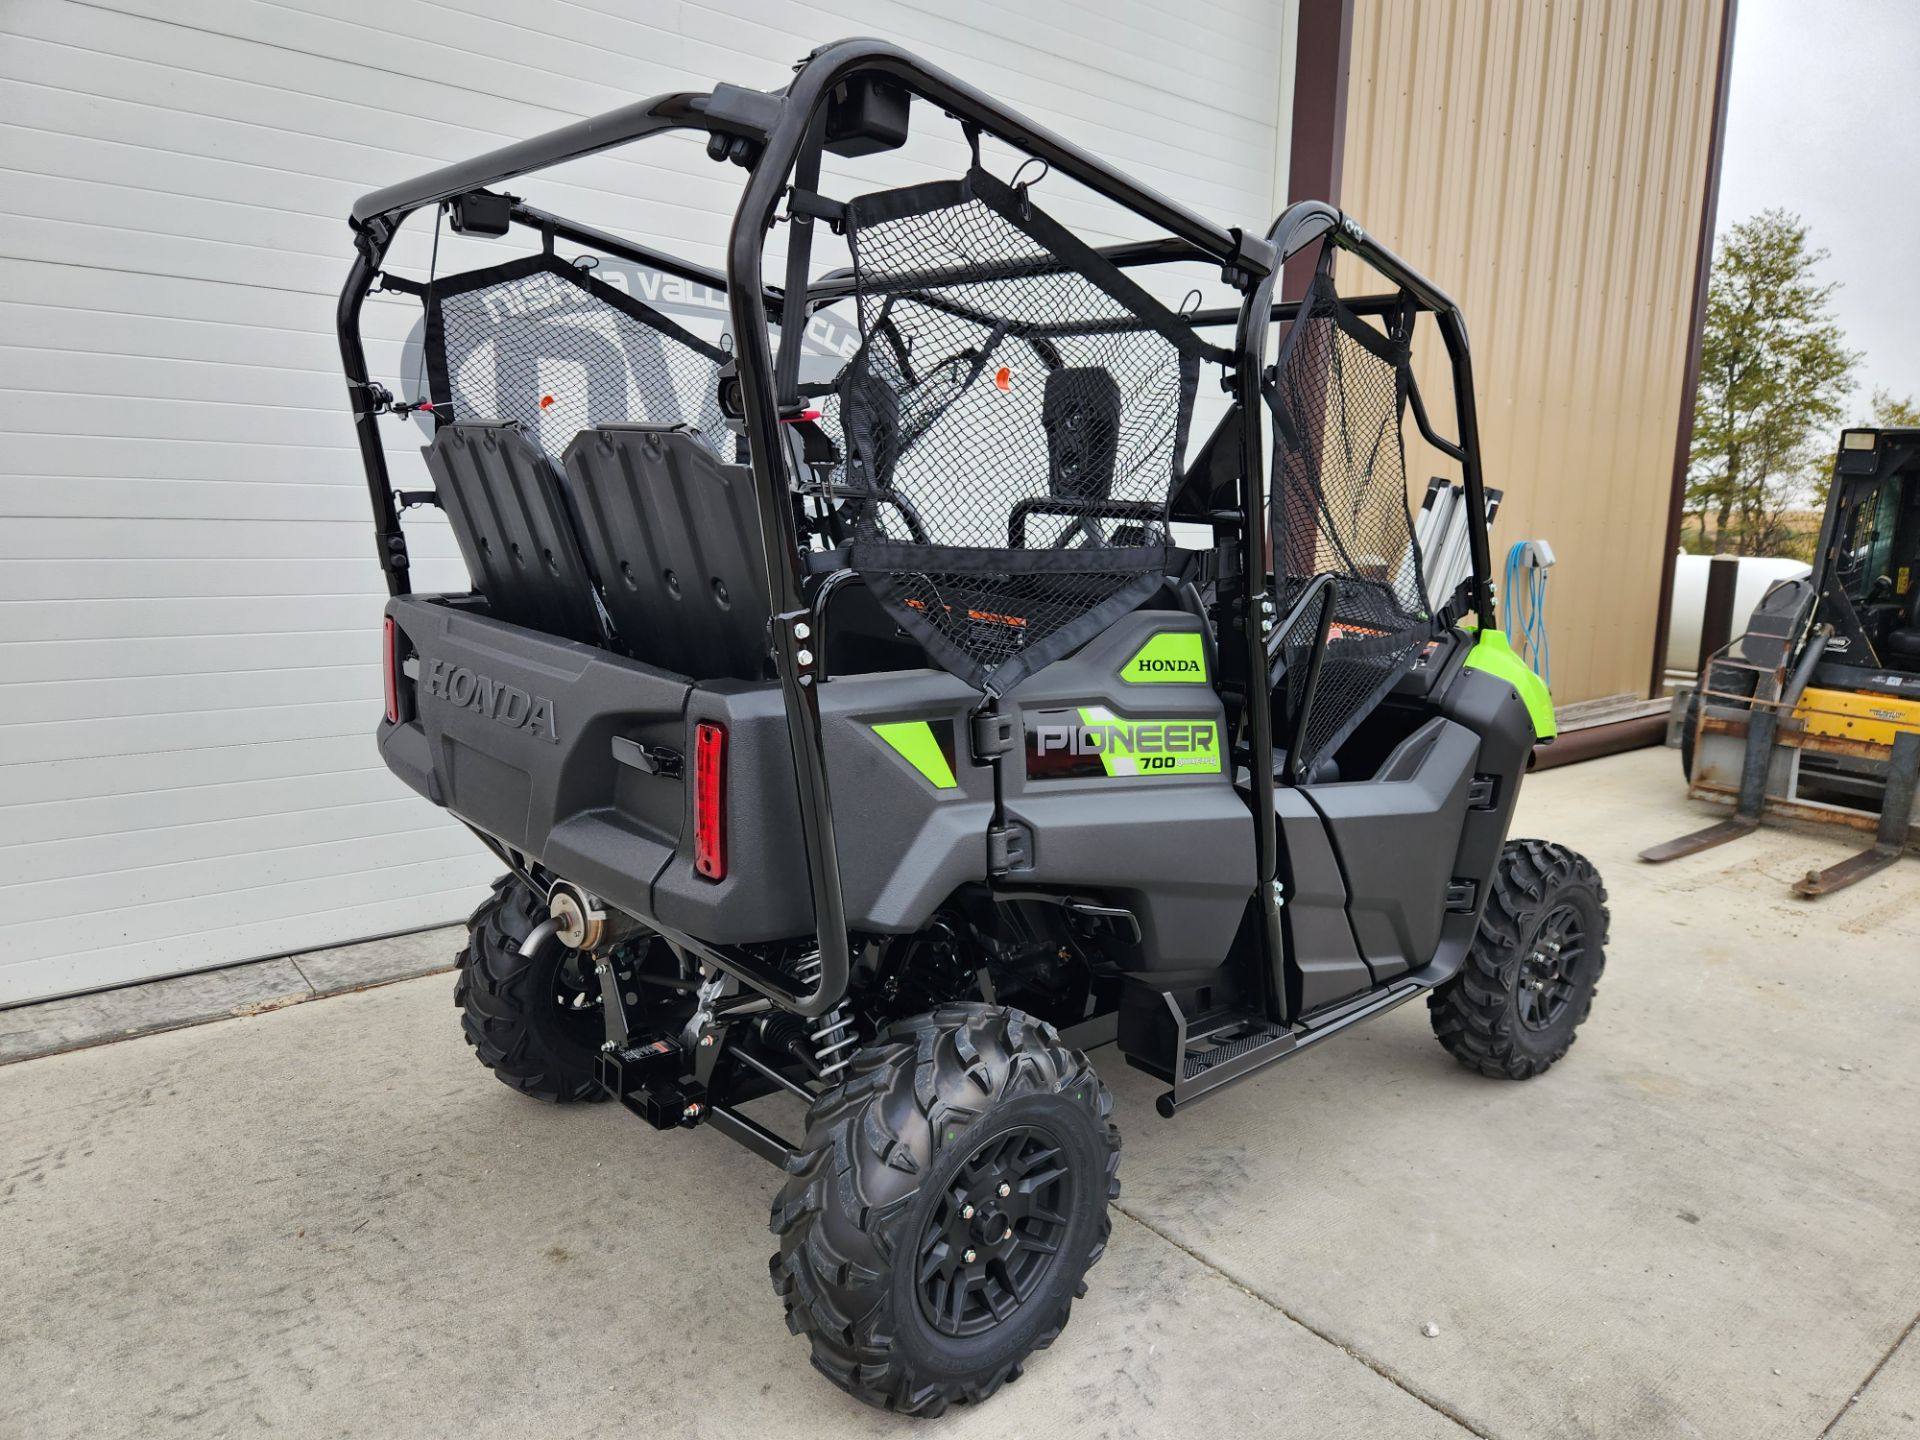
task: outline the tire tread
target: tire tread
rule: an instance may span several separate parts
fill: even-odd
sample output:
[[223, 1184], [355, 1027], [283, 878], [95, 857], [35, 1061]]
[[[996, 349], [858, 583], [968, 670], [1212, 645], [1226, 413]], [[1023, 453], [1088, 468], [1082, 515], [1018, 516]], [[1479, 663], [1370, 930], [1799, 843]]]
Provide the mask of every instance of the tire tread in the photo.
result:
[[[1525, 1080], [1545, 1072], [1567, 1053], [1590, 1011], [1604, 967], [1609, 919], [1606, 890], [1595, 867], [1583, 855], [1557, 843], [1535, 839], [1508, 840], [1496, 867], [1473, 945], [1460, 973], [1428, 995], [1430, 1020], [1439, 1042], [1463, 1065], [1493, 1078]], [[1578, 1010], [1562, 1041], [1542, 1053], [1521, 1043], [1512, 1020], [1510, 1000], [1519, 970], [1521, 948], [1537, 915], [1571, 891], [1586, 891], [1599, 915], [1598, 931], [1590, 936], [1592, 982], [1580, 994]]]
[[565, 1055], [530, 1022], [542, 1005], [551, 1005], [551, 997], [540, 993], [545, 967], [520, 955], [519, 946], [545, 915], [537, 897], [513, 876], [497, 879], [491, 894], [469, 916], [469, 941], [459, 956], [453, 1003], [462, 1010], [462, 1031], [477, 1057], [502, 1083], [523, 1094], [548, 1103], [596, 1102], [607, 1097], [592, 1073], [591, 1058]]
[[[1100, 1218], [1081, 1273], [1103, 1255], [1112, 1224], [1106, 1203], [1117, 1196], [1120, 1138], [1112, 1119], [1112, 1099], [1084, 1055], [1065, 1046], [1054, 1028], [1016, 1011], [975, 1004], [954, 1004], [897, 1025], [855, 1057], [845, 1082], [822, 1095], [808, 1110], [806, 1141], [788, 1164], [788, 1177], [772, 1208], [771, 1227], [781, 1244], [768, 1265], [773, 1288], [784, 1303], [789, 1331], [809, 1338], [815, 1369], [856, 1398], [889, 1411], [931, 1418], [952, 1404], [979, 1402], [1020, 1375], [1025, 1353], [958, 1380], [925, 1376], [897, 1346], [888, 1278], [917, 1189], [879, 1204], [872, 1202], [880, 1170], [918, 1172], [911, 1145], [886, 1118], [888, 1102], [911, 1096], [911, 1123], [927, 1127], [936, 1164], [947, 1147], [968, 1144], [963, 1128], [998, 1103], [1030, 1093], [1082, 1091], [1108, 1152]], [[1037, 1334], [1028, 1353], [1051, 1345], [1068, 1321], [1072, 1299], [1086, 1290], [1080, 1275]], [[996, 1085], [992, 1055], [1008, 1057]], [[830, 1210], [851, 1225], [827, 1223]]]

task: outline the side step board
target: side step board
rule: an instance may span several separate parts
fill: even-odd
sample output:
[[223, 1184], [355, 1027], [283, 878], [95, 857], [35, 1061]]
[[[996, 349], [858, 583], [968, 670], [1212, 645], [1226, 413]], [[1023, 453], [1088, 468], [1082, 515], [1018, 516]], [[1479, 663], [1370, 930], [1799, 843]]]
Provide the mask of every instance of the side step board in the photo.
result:
[[1172, 1087], [1155, 1104], [1161, 1116], [1171, 1119], [1179, 1110], [1348, 1028], [1382, 1014], [1429, 990], [1430, 982], [1410, 976], [1356, 998], [1345, 1006], [1325, 1011], [1294, 1027], [1276, 1024], [1260, 1016], [1234, 1012], [1215, 1012], [1189, 1020], [1171, 994], [1164, 996], [1176, 1041], [1171, 1053], [1181, 1057], [1179, 1075], [1171, 1075], [1130, 1055], [1129, 1063], [1172, 1083]]

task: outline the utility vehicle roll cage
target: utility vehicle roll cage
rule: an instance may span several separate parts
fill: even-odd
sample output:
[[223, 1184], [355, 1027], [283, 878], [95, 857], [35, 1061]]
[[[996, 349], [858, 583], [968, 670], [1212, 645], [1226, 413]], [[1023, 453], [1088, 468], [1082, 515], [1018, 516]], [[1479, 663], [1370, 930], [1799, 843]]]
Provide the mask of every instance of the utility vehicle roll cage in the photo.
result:
[[[363, 303], [377, 281], [404, 289], [419, 287], [381, 275], [381, 263], [408, 215], [555, 165], [670, 131], [704, 132], [710, 157], [744, 166], [749, 176], [731, 228], [725, 271], [717, 271], [509, 199], [510, 222], [723, 291], [728, 297], [772, 619], [772, 640], [787, 714], [820, 959], [817, 983], [801, 992], [750, 953], [662, 930], [664, 936], [804, 1016], [820, 1015], [844, 996], [851, 966], [818, 696], [824, 599], [850, 571], [820, 581], [808, 568], [792, 505], [769, 324], [789, 312], [789, 293], [764, 283], [764, 243], [784, 194], [816, 185], [829, 99], [854, 82], [883, 81], [1066, 175], [1165, 232], [1159, 240], [1105, 247], [1098, 253], [1121, 268], [1194, 261], [1217, 262], [1243, 301], [1182, 316], [1193, 328], [1235, 326], [1228, 386], [1240, 414], [1238, 509], [1214, 514], [1216, 525], [1238, 533], [1244, 557], [1265, 556], [1269, 517], [1260, 413], [1268, 329], [1299, 314], [1300, 303], [1275, 301], [1284, 263], [1321, 239], [1360, 258], [1400, 291], [1345, 301], [1360, 316], [1434, 314], [1451, 362], [1457, 441], [1436, 434], [1415, 390], [1407, 397], [1422, 436], [1462, 467], [1472, 566], [1465, 599], [1485, 630], [1495, 623], [1472, 372], [1463, 317], [1451, 298], [1330, 205], [1312, 200], [1290, 205], [1261, 237], [1215, 226], [945, 72], [882, 40], [848, 39], [816, 49], [781, 92], [731, 86], [655, 97], [367, 194], [352, 208], [357, 254], [338, 302], [337, 328], [377, 533], [379, 559], [393, 596], [409, 592], [407, 549], [377, 427], [380, 393], [369, 375], [358, 324]], [[1237, 645], [1220, 636], [1225, 689], [1239, 692], [1254, 755], [1272, 755], [1272, 717], [1266, 696], [1270, 635], [1288, 632], [1294, 619], [1273, 614], [1266, 561], [1221, 586], [1223, 628], [1237, 632]], [[1277, 889], [1278, 840], [1271, 764], [1251, 765], [1262, 966], [1269, 975], [1283, 952]], [[795, 314], [804, 314], [853, 294], [853, 276], [843, 270], [808, 286]], [[1322, 587], [1307, 587], [1295, 609], [1323, 603]], [[481, 840], [518, 871], [514, 857], [484, 834]]]

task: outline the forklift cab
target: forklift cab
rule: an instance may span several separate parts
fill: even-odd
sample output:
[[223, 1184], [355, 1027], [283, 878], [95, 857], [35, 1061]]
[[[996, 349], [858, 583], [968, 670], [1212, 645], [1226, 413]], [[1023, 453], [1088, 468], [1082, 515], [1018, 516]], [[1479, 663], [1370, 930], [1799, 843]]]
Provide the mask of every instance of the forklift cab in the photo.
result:
[[1825, 660], [1842, 666], [1920, 673], [1920, 428], [1843, 431], [1819, 559], [1820, 618], [1835, 627]]

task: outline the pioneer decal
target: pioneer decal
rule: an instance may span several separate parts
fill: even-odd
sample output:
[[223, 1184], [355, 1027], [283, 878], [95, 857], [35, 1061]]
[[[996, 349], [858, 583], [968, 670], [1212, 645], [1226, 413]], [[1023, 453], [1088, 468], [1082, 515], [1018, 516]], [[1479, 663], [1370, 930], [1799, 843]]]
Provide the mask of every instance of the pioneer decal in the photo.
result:
[[1205, 683], [1208, 679], [1202, 635], [1196, 632], [1160, 632], [1151, 637], [1120, 671], [1121, 681], [1133, 684], [1169, 683]]
[[441, 659], [425, 660], [420, 681], [423, 693], [475, 712], [506, 727], [544, 741], [557, 744], [557, 730], [553, 702], [464, 667], [449, 665]]
[[1031, 780], [1172, 774], [1219, 774], [1222, 770], [1218, 724], [1210, 719], [1174, 718], [1125, 719], [1103, 706], [1035, 712], [1026, 717], [1026, 771]]

